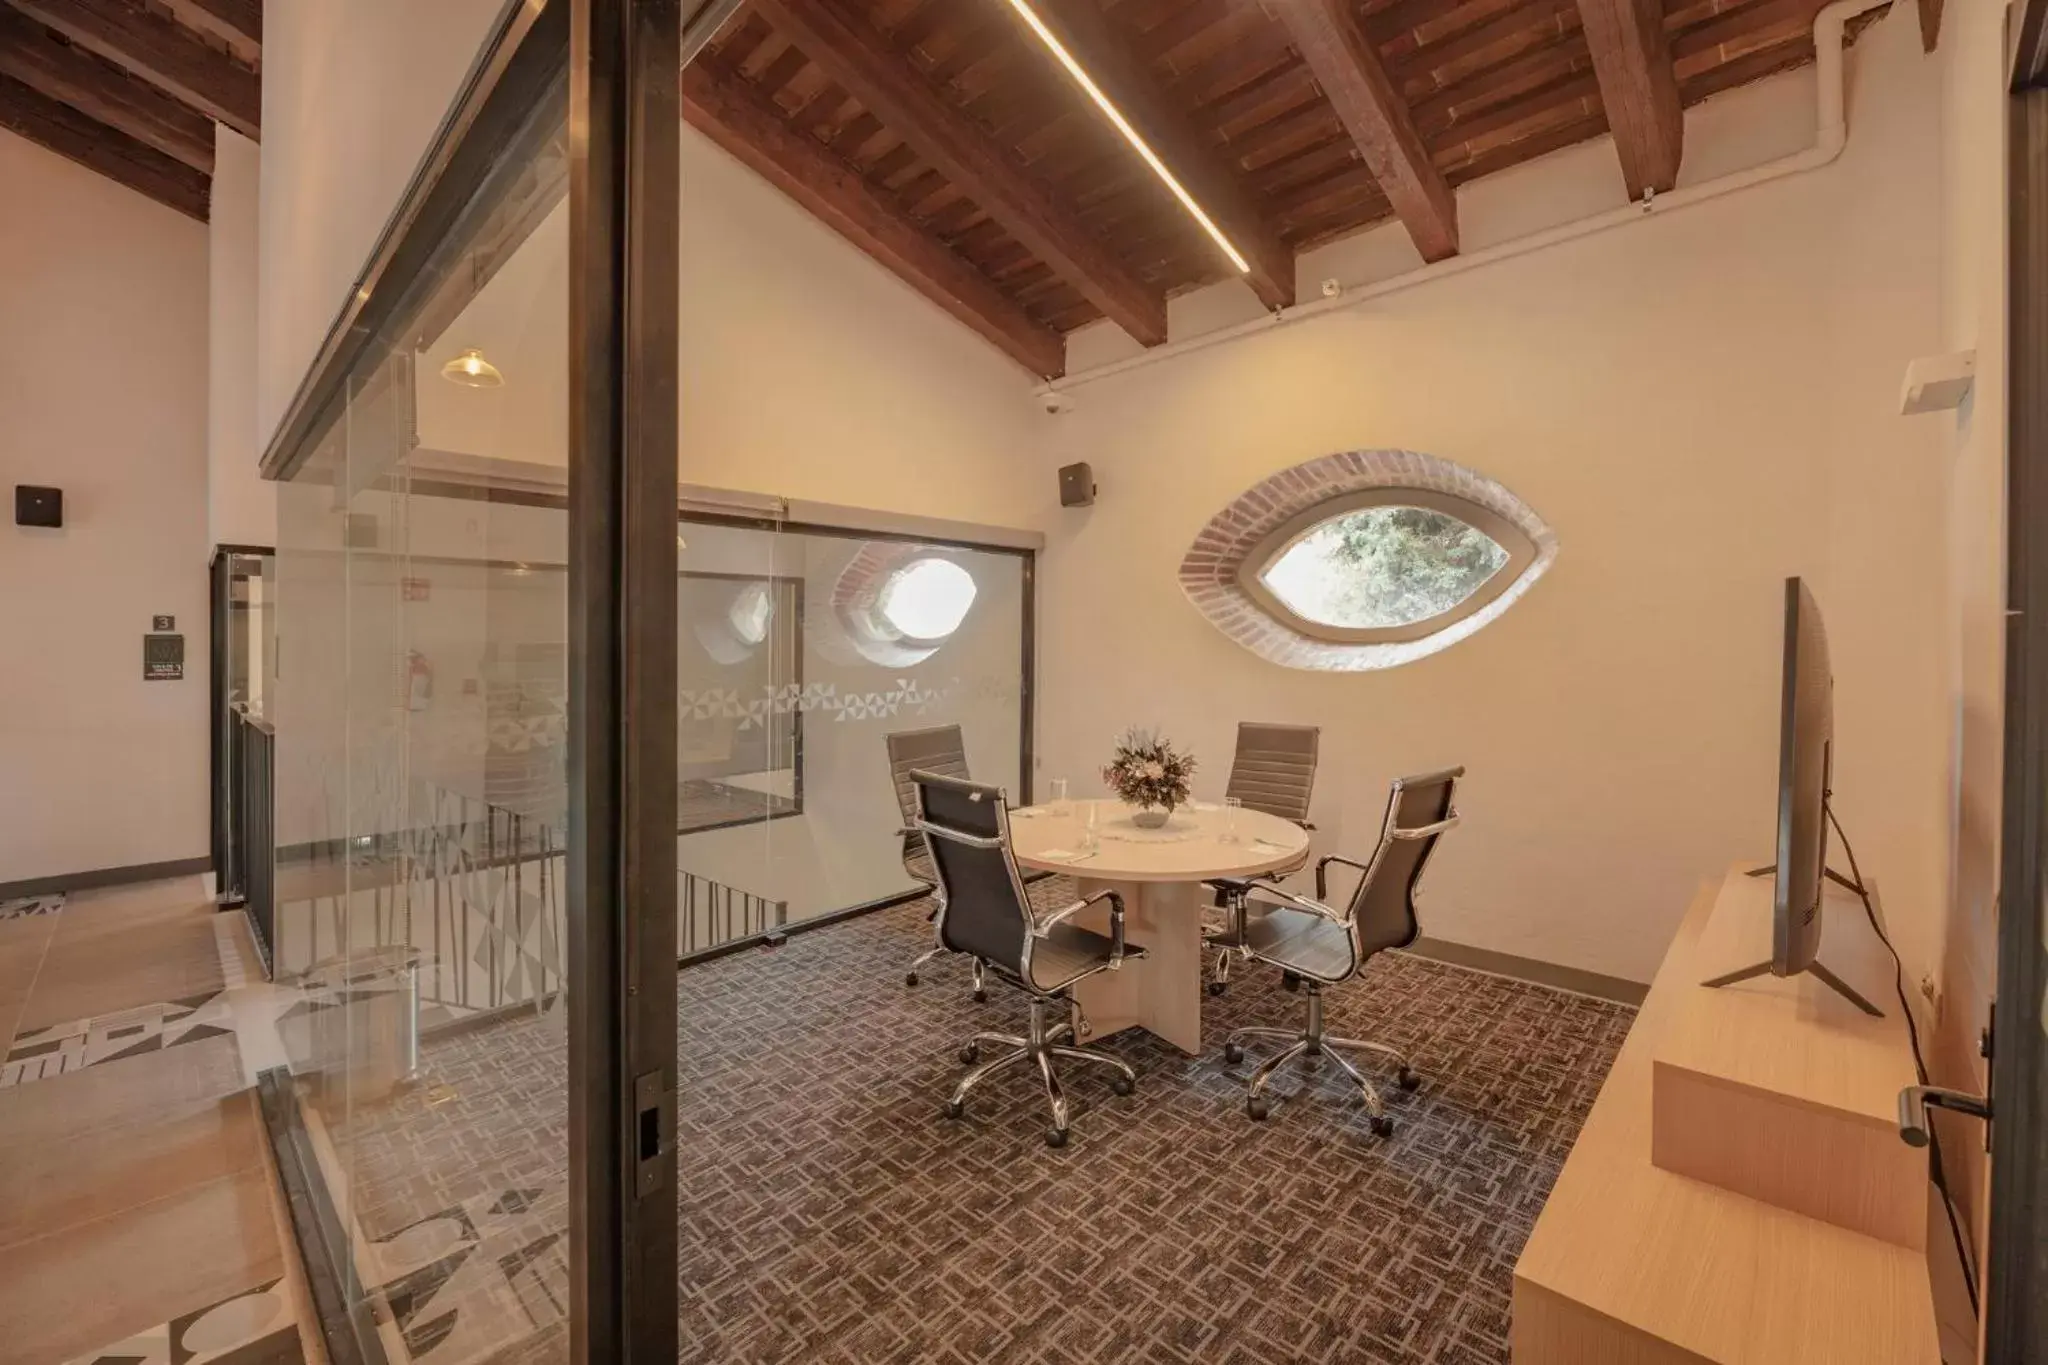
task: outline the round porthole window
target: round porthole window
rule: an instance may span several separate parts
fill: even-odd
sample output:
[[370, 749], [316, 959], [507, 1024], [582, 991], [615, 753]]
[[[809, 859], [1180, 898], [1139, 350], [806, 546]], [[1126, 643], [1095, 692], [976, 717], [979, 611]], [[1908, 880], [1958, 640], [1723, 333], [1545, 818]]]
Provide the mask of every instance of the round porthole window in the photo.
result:
[[961, 626], [978, 593], [972, 575], [955, 561], [936, 557], [919, 558], [889, 574], [876, 600], [879, 617], [903, 639], [920, 643], [936, 643], [949, 637]]
[[761, 644], [767, 637], [773, 614], [773, 599], [766, 583], [748, 583], [736, 593], [727, 613], [728, 622], [735, 636], [745, 645], [754, 646]]

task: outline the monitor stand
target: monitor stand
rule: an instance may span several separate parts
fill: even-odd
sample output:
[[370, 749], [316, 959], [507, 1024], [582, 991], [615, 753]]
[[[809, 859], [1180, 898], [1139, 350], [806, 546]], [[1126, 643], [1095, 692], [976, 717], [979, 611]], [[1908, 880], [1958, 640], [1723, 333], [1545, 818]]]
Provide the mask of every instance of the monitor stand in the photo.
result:
[[[1883, 1013], [1817, 960], [1805, 969], [1864, 1013], [1873, 1017], [1883, 1017]], [[1773, 973], [1773, 963], [1767, 961], [1713, 978], [1702, 983], [1706, 988], [1717, 988]], [[1824, 870], [1826, 878], [1862, 897], [1867, 894], [1860, 883], [1828, 867]], [[1755, 878], [1775, 875], [1775, 866], [1750, 870], [1746, 875]]]

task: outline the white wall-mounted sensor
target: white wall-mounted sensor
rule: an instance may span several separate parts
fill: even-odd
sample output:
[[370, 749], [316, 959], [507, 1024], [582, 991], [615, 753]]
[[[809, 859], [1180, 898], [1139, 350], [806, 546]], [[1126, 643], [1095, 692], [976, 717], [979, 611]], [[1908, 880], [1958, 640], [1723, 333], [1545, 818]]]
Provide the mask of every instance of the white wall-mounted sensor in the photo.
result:
[[1961, 404], [1973, 383], [1975, 350], [1966, 350], [1949, 354], [1915, 359], [1908, 364], [1900, 399], [1901, 415], [1913, 415], [1955, 409]]

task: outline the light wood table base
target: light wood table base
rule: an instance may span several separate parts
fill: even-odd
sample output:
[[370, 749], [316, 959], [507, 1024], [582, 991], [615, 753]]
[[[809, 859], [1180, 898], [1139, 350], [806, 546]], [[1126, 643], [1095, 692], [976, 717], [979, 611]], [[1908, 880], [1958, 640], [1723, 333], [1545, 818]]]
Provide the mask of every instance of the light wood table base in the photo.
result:
[[[1118, 972], [1101, 973], [1075, 984], [1073, 995], [1092, 1031], [1089, 1038], [1098, 1039], [1131, 1027], [1142, 1027], [1193, 1056], [1201, 1052], [1201, 1008], [1204, 986], [1201, 932], [1202, 886], [1184, 882], [1127, 882], [1079, 878], [1083, 896], [1112, 888], [1124, 898], [1127, 943], [1146, 948], [1146, 958], [1126, 962]], [[1074, 923], [1107, 935], [1110, 916], [1106, 902], [1078, 915]]]

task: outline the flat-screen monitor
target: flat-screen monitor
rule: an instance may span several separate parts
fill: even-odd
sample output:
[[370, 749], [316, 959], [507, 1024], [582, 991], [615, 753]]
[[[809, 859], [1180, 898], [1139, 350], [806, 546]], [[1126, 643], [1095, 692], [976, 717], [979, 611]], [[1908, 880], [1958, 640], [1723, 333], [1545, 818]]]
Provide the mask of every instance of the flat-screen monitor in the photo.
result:
[[1794, 576], [1785, 583], [1784, 659], [1781, 706], [1772, 974], [1783, 977], [1806, 972], [1816, 962], [1821, 936], [1827, 840], [1827, 808], [1832, 750], [1832, 680], [1825, 628], [1815, 599], [1800, 579]]

